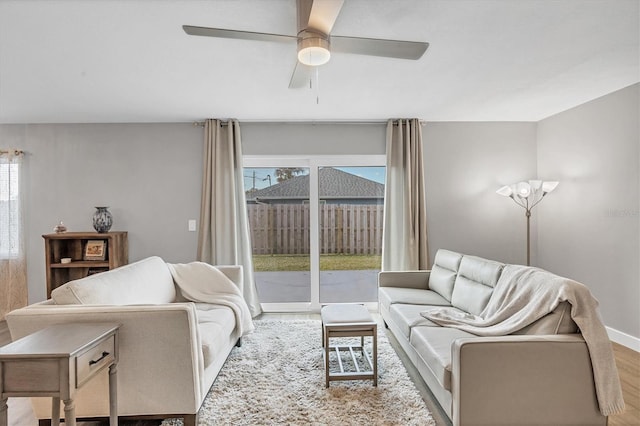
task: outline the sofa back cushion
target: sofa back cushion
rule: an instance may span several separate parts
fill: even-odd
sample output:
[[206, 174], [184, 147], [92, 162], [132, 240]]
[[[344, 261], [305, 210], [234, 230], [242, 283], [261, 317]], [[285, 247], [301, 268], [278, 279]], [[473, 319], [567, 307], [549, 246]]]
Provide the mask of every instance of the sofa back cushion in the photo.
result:
[[111, 270], [69, 282], [53, 290], [51, 294], [53, 300], [57, 305], [84, 304], [119, 305], [172, 303], [175, 299], [176, 291], [171, 274], [166, 264], [160, 257], [154, 256]]
[[475, 315], [479, 315], [487, 304], [504, 266], [502, 263], [473, 256], [463, 256], [457, 276], [455, 280], [451, 301], [452, 306]]
[[440, 249], [436, 254], [433, 267], [429, 276], [429, 288], [444, 297], [447, 301], [451, 301], [455, 280], [463, 255], [449, 250]]

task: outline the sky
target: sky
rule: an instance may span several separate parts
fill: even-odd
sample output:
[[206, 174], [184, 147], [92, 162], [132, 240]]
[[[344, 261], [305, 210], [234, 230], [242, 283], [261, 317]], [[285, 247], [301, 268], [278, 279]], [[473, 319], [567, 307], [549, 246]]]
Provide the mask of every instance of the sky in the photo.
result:
[[[254, 187], [260, 189], [277, 184], [275, 173], [275, 168], [244, 168], [244, 187], [246, 191]], [[384, 184], [386, 171], [384, 166], [378, 166], [376, 167], [335, 167], [336, 169], [377, 182]], [[308, 174], [308, 168], [305, 173]]]

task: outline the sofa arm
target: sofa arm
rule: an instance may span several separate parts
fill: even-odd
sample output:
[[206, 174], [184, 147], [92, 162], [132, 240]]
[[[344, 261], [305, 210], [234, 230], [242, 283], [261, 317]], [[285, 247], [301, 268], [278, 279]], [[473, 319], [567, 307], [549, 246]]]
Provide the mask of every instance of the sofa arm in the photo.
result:
[[452, 415], [454, 425], [508, 425], [555, 424], [606, 425], [607, 419], [599, 412], [589, 352], [582, 336], [578, 335], [552, 335], [483, 337], [458, 339], [452, 345]]
[[214, 265], [219, 270], [238, 286], [241, 292], [243, 292], [243, 282], [244, 278], [243, 273], [243, 267], [240, 265]]
[[[103, 305], [65, 305], [35, 304], [9, 313], [6, 318], [13, 340], [17, 339], [53, 324], [80, 322], [94, 323], [103, 322], [120, 323], [119, 339], [118, 388], [119, 415], [169, 413], [196, 413], [204, 396], [202, 386], [204, 363], [194, 303], [170, 303], [172, 304], [111, 306]], [[97, 380], [93, 380], [79, 390], [76, 400], [78, 416], [96, 416], [109, 414], [108, 399], [104, 397], [108, 379], [105, 374]], [[35, 403], [36, 413], [41, 419], [50, 416], [51, 407], [49, 402], [39, 408]]]
[[383, 271], [378, 273], [378, 287], [398, 287], [403, 288], [428, 289], [429, 276], [431, 271], [429, 270], [418, 270], [414, 271]]

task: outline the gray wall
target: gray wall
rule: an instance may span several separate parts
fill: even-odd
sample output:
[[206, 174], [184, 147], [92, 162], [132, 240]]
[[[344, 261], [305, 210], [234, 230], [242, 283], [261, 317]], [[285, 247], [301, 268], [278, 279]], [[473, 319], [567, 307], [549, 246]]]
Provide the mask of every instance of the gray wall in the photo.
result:
[[[113, 230], [126, 230], [129, 234], [129, 258], [132, 262], [154, 254], [170, 262], [186, 262], [195, 260], [197, 248], [197, 232], [188, 232], [188, 219], [199, 219], [201, 183], [202, 128], [185, 123], [160, 124], [74, 124], [0, 125], [1, 146], [22, 149], [27, 152], [25, 160], [26, 200], [26, 227], [29, 293], [29, 304], [46, 299], [43, 234], [51, 233], [54, 226], [62, 219], [70, 231], [92, 231], [91, 219], [95, 205], [109, 206], [114, 218]], [[385, 154], [385, 124], [243, 123], [242, 127], [243, 143], [247, 154], [299, 154], [332, 155]]]
[[253, 123], [241, 123], [241, 128], [243, 151], [245, 155], [357, 155], [361, 154], [378, 155], [385, 155], [386, 133], [386, 123], [380, 123], [265, 123], [255, 122]]
[[[437, 249], [444, 248], [514, 263], [524, 263], [526, 254], [524, 211], [511, 201], [496, 194], [496, 189], [505, 184], [536, 177], [536, 123], [472, 123], [450, 122], [446, 123], [426, 123], [423, 129], [427, 200], [429, 245], [432, 262]], [[243, 148], [246, 155], [336, 155], [385, 154], [386, 123], [343, 124], [339, 123], [244, 123], [242, 127]], [[532, 248], [535, 254], [535, 232], [533, 232]]]
[[[638, 143], [638, 85], [537, 123], [470, 123], [450, 122], [428, 123], [423, 127], [429, 235], [432, 260], [437, 249], [446, 248], [511, 263], [525, 262], [525, 212], [513, 202], [494, 193], [502, 185], [533, 178], [562, 181], [558, 189], [533, 211], [533, 264], [586, 283], [600, 299], [606, 325], [639, 337], [637, 312], [639, 284]], [[91, 230], [91, 218], [95, 205], [108, 205], [115, 216], [113, 230], [129, 231], [131, 261], [158, 254], [171, 263], [195, 260], [198, 233], [187, 231], [187, 220], [199, 218], [202, 138], [202, 129], [186, 123], [147, 124], [0, 125], [1, 146], [21, 148], [27, 152], [27, 226], [30, 303], [45, 299], [43, 234], [49, 233], [60, 219], [72, 230]], [[242, 136], [246, 155], [351, 155], [384, 153], [386, 127], [384, 123], [355, 124], [297, 123], [242, 123]]]
[[538, 166], [540, 175], [560, 181], [560, 185], [539, 207], [540, 224], [538, 247], [539, 263], [541, 267], [582, 282], [588, 286], [600, 302], [600, 307], [605, 323], [610, 327], [639, 338], [640, 334], [640, 248], [640, 193], [639, 182], [640, 156], [639, 149], [640, 85], [637, 84], [538, 122]]
[[[129, 231], [130, 262], [152, 255], [158, 255], [171, 262], [183, 262], [195, 260], [198, 234], [187, 230], [187, 220], [199, 218], [202, 129], [188, 124], [162, 124], [120, 124], [0, 125], [0, 136], [3, 145], [24, 149], [27, 153], [27, 231], [30, 303], [45, 299], [43, 234], [50, 233], [59, 220], [63, 220], [70, 230], [83, 231], [90, 230], [94, 205], [108, 205], [114, 216], [113, 230]], [[431, 258], [440, 247], [512, 262], [521, 262], [524, 255], [524, 238], [523, 219], [516, 207], [494, 193], [500, 185], [535, 175], [535, 125], [530, 123], [427, 123], [424, 130]], [[243, 152], [250, 155], [338, 155], [383, 154], [385, 150], [386, 123], [349, 124], [345, 123], [242, 123]]]
[[196, 260], [197, 233], [188, 231], [188, 219], [199, 219], [201, 177], [202, 129], [188, 124], [80, 124], [75, 125], [0, 125], [0, 138], [3, 146], [16, 147], [26, 151], [26, 226], [29, 293], [29, 303], [45, 300], [44, 244], [41, 234], [51, 233], [58, 221], [62, 220], [70, 231], [92, 231], [92, 215], [98, 205], [109, 206], [114, 218], [113, 230], [125, 230], [129, 232], [130, 262], [152, 255], [158, 255], [171, 262], [183, 262]]
[[[524, 211], [511, 200], [496, 194], [496, 190], [504, 185], [536, 177], [536, 123], [521, 123], [487, 122], [483, 123], [439, 122], [426, 124], [423, 130], [429, 245], [432, 261], [437, 249], [444, 248], [510, 263], [526, 263], [526, 225]], [[532, 260], [535, 265], [535, 232], [532, 231]]]

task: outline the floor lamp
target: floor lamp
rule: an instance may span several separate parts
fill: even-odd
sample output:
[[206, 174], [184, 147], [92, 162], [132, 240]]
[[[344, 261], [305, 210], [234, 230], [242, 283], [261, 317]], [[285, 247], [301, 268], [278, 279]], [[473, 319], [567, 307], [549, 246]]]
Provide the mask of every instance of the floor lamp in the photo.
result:
[[553, 181], [530, 180], [527, 182], [520, 182], [502, 187], [496, 191], [500, 195], [510, 197], [517, 204], [525, 209], [526, 221], [527, 243], [527, 266], [530, 266], [530, 225], [531, 209], [541, 201], [545, 196], [556, 188], [559, 182]]

